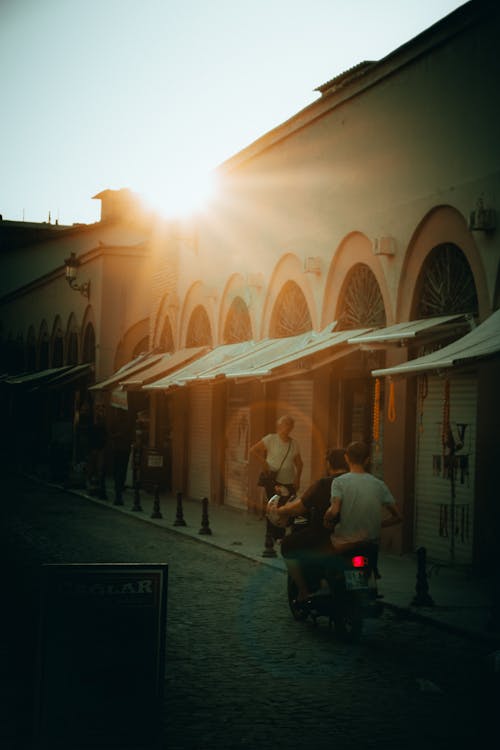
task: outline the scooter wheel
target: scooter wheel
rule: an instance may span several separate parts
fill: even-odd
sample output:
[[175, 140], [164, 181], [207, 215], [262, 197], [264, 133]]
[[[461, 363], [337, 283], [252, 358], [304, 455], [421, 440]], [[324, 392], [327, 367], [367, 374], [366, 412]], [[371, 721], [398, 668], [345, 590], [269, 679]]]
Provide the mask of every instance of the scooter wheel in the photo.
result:
[[355, 643], [359, 641], [362, 633], [363, 625], [363, 615], [360, 603], [354, 598], [347, 597], [337, 607], [334, 617], [335, 632], [337, 637], [345, 643]]
[[296, 584], [291, 577], [288, 577], [287, 586], [287, 594], [289, 606], [291, 613], [295, 620], [299, 621], [303, 621], [307, 619], [308, 615], [307, 610], [303, 607], [297, 604], [298, 589]]

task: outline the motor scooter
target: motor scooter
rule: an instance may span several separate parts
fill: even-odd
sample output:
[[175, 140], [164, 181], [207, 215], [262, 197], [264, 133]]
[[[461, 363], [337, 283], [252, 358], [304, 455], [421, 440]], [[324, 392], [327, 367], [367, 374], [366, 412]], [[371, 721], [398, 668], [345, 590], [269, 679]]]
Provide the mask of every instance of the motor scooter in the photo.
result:
[[[378, 599], [376, 581], [374, 573], [374, 562], [376, 558], [376, 545], [368, 542], [360, 542], [341, 555], [310, 556], [301, 562], [302, 570], [308, 589], [313, 595], [305, 602], [297, 601], [298, 588], [295, 582], [289, 575], [287, 581], [287, 597], [290, 610], [295, 620], [304, 621], [310, 618], [316, 624], [319, 617], [328, 617], [329, 628], [333, 626], [337, 637], [347, 643], [355, 643], [361, 638], [365, 618], [378, 617], [382, 611], [382, 604]], [[275, 506], [283, 504], [284, 500], [280, 495], [276, 495], [268, 502], [268, 514], [272, 523], [285, 523], [282, 517], [274, 515], [273, 511]], [[296, 528], [303, 528], [307, 522], [304, 518]], [[294, 534], [294, 525], [290, 531]]]

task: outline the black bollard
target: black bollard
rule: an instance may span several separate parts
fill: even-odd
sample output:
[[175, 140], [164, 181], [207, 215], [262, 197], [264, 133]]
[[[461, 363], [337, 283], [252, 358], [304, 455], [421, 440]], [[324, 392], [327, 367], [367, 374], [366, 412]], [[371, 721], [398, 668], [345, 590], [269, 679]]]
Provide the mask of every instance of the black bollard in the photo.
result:
[[177, 495], [177, 499], [176, 518], [173, 525], [176, 526], [187, 526], [183, 516], [182, 493], [178, 491]]
[[209, 525], [208, 508], [208, 499], [203, 497], [202, 504], [202, 516], [201, 527], [198, 533], [204, 535], [211, 535], [212, 533]]
[[414, 606], [434, 606], [434, 602], [428, 591], [428, 587], [426, 565], [426, 550], [423, 546], [417, 549], [417, 572], [416, 595], [411, 603]]
[[269, 528], [269, 523], [266, 518], [265, 547], [262, 553], [262, 557], [277, 557], [277, 554], [274, 548], [274, 539], [271, 532]]
[[142, 508], [140, 500], [140, 488], [139, 483], [137, 480], [134, 484], [134, 502], [133, 506], [131, 510], [135, 512], [142, 512]]
[[155, 484], [154, 492], [154, 496], [153, 511], [151, 515], [151, 519], [160, 519], [163, 517], [160, 511], [160, 507], [159, 486]]

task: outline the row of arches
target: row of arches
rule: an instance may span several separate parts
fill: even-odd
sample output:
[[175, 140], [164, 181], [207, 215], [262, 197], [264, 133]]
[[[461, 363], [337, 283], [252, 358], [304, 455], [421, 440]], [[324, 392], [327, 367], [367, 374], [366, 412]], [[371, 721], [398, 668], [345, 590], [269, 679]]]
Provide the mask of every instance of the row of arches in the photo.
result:
[[[413, 300], [409, 318], [419, 319], [442, 314], [467, 313], [477, 316], [479, 312], [478, 297], [473, 273], [464, 252], [454, 243], [442, 243], [430, 250], [422, 264], [417, 278], [413, 283]], [[330, 321], [337, 320], [337, 330], [345, 330], [369, 327], [378, 328], [388, 324], [388, 316], [383, 294], [376, 276], [367, 263], [357, 262], [349, 268], [341, 285], [336, 308], [331, 312]], [[222, 341], [216, 342], [206, 304], [199, 302], [193, 306], [186, 324], [184, 340], [180, 342], [181, 346], [193, 347], [205, 345], [213, 347], [217, 343], [228, 344], [258, 338], [253, 330], [250, 306], [241, 294], [236, 294], [228, 306], [222, 327]], [[273, 303], [268, 334], [270, 338], [280, 338], [303, 333], [313, 328], [313, 315], [304, 291], [296, 280], [286, 280], [279, 290]], [[156, 343], [162, 351], [171, 351], [175, 349], [174, 327], [170, 314], [165, 314]]]
[[50, 329], [45, 318], [38, 324], [33, 323], [29, 325], [25, 334], [19, 332], [15, 337], [11, 331], [0, 338], [1, 358], [5, 372], [11, 374], [19, 374], [25, 372], [43, 371], [47, 369], [95, 362], [96, 338], [94, 325], [89, 314], [85, 316], [86, 321], [83, 326], [78, 325], [76, 317], [72, 312], [69, 317], [65, 327], [60, 315], [56, 316]]

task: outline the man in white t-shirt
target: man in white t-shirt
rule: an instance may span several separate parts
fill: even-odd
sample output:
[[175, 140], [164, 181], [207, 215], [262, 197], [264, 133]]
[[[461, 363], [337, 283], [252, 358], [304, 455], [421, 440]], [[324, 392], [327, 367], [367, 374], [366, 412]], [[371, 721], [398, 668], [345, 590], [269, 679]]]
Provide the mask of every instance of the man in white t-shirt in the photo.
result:
[[[345, 457], [349, 468], [349, 472], [332, 480], [330, 506], [325, 513], [324, 522], [326, 526], [330, 525], [332, 520], [340, 516], [340, 520], [331, 537], [334, 553], [339, 554], [350, 549], [357, 543], [366, 541], [378, 545], [381, 528], [399, 524], [402, 518], [395, 500], [385, 483], [368, 472], [365, 467], [369, 457], [369, 450], [366, 444], [359, 442], [353, 442], [346, 448]], [[383, 519], [383, 511], [387, 511], [388, 515]]]

